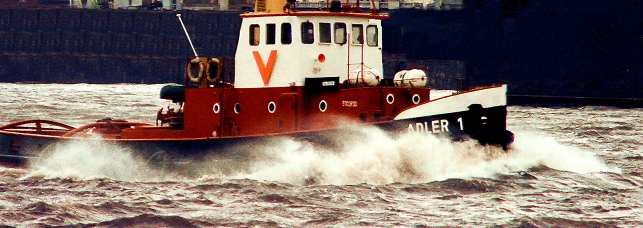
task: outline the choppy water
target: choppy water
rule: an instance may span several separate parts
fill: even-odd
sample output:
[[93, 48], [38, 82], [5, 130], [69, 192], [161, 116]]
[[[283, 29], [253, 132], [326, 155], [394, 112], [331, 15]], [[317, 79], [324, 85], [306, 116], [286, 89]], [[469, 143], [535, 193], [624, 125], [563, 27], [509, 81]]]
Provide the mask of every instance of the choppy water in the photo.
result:
[[[509, 127], [517, 136], [511, 152], [505, 153], [495, 148], [483, 148], [472, 142], [451, 143], [430, 135], [408, 134], [392, 138], [375, 128], [357, 126], [346, 129], [348, 136], [339, 151], [313, 147], [306, 143], [287, 139], [277, 139], [264, 145], [253, 145], [250, 153], [226, 158], [209, 158], [195, 164], [192, 172], [161, 172], [130, 156], [129, 151], [110, 144], [77, 144], [60, 146], [44, 161], [34, 164], [28, 169], [0, 167], [0, 226], [133, 226], [137, 227], [280, 226], [475, 226], [600, 227], [643, 226], [642, 131], [643, 109], [620, 109], [605, 107], [559, 108], [509, 107]], [[157, 98], [161, 85], [84, 85], [0, 84], [0, 124], [27, 118], [53, 119], [76, 126], [106, 117], [153, 123], [157, 109], [171, 104]]]

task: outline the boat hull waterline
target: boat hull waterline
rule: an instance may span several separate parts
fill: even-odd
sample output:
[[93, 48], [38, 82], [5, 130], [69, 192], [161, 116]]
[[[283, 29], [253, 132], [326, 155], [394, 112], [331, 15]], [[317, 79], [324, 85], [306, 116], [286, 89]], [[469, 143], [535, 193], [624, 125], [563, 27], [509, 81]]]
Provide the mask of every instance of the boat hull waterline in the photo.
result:
[[[81, 142], [89, 142], [112, 143], [132, 151], [135, 155], [154, 163], [160, 160], [167, 162], [167, 158], [176, 161], [202, 158], [213, 155], [234, 153], [240, 150], [253, 150], [255, 145], [262, 145], [267, 140], [278, 138], [292, 138], [296, 140], [304, 140], [314, 142], [327, 143], [330, 138], [346, 129], [345, 125], [329, 129], [291, 132], [277, 134], [179, 139], [156, 138], [144, 139], [125, 139], [93, 137], [71, 137], [56, 135], [45, 135], [24, 131], [4, 130], [0, 126], [0, 163], [16, 165], [27, 165], [30, 160], [40, 158], [58, 146]], [[482, 145], [496, 145], [507, 150], [513, 141], [513, 134], [506, 130], [506, 103], [502, 102], [486, 101], [495, 96], [504, 95], [507, 86], [499, 86], [469, 92], [465, 92], [422, 103], [415, 107], [400, 112], [395, 120], [375, 122], [367, 125], [376, 126], [385, 131], [392, 137], [411, 131], [432, 134], [441, 137], [447, 137], [455, 141], [471, 139], [477, 140]], [[430, 112], [430, 115], [418, 116], [414, 112]], [[451, 105], [441, 111], [439, 107], [443, 107], [445, 102]], [[346, 122], [346, 124], [360, 125], [364, 123], [354, 123]], [[462, 103], [462, 99], [468, 100], [468, 103]], [[461, 102], [454, 105], [454, 101]]]

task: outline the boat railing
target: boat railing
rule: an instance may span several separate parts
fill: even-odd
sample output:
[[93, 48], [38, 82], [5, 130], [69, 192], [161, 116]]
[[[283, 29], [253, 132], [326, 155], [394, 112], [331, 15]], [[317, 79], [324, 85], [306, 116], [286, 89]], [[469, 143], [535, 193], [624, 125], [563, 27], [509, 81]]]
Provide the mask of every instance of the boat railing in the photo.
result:
[[[327, 2], [321, 1], [319, 2], [298, 2], [297, 4], [297, 8], [310, 9], [321, 9], [326, 10], [329, 8], [329, 4]], [[359, 4], [359, 8], [365, 9], [369, 9], [373, 7], [370, 1], [368, 2], [360, 2]], [[378, 2], [380, 3], [375, 3], [378, 9], [383, 8], [388, 8], [388, 3], [386, 2]], [[349, 3], [349, 7], [353, 9], [358, 7], [358, 3]], [[342, 3], [342, 5], [346, 5], [346, 3]]]
[[85, 125], [75, 129], [69, 131], [62, 135], [62, 137], [86, 136], [94, 134], [99, 135], [104, 138], [118, 138], [123, 129], [145, 126], [153, 126], [153, 125], [146, 123], [133, 122], [119, 121], [102, 121]]
[[19, 133], [23, 133], [45, 135], [54, 135], [58, 136], [63, 135], [68, 132], [74, 130], [75, 128], [71, 126], [57, 122], [48, 120], [32, 119], [30, 120], [16, 121], [0, 127], [0, 131], [5, 131]]

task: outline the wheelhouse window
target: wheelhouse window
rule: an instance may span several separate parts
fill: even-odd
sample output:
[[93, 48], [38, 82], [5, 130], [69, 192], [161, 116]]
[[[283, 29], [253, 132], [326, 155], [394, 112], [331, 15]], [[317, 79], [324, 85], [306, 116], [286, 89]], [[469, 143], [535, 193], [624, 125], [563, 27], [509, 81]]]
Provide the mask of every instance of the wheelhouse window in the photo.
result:
[[359, 24], [354, 24], [353, 26], [352, 24], [351, 40], [351, 44], [357, 44], [355, 45], [363, 44], [363, 25]]
[[301, 25], [301, 33], [302, 43], [307, 44], [312, 44], [314, 41], [314, 27], [313, 23], [309, 22], [303, 22]]
[[258, 24], [254, 24], [250, 25], [249, 37], [249, 41], [250, 45], [255, 46], [259, 45], [260, 41], [260, 28]]
[[281, 26], [281, 43], [284, 44], [291, 44], [292, 42], [292, 28], [290, 23], [282, 23]]
[[366, 29], [366, 31], [367, 45], [370, 46], [374, 47], [378, 46], [378, 29], [376, 25], [368, 25]]
[[274, 24], [266, 24], [266, 44], [275, 44], [276, 42], [276, 25]]
[[335, 43], [338, 44], [342, 45], [347, 43], [346, 34], [347, 36], [346, 28], [346, 24], [344, 23], [335, 23], [334, 26], [334, 35]]
[[320, 41], [318, 42], [323, 43], [331, 43], [331, 28], [330, 23], [320, 23], [319, 25]]

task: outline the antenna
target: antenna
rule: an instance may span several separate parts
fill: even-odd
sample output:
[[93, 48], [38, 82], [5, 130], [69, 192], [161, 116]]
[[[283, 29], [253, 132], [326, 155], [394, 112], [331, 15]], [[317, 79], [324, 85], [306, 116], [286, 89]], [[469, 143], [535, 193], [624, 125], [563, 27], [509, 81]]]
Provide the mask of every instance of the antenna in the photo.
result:
[[198, 57], [198, 55], [194, 47], [190, 37], [183, 22], [181, 18], [181, 14], [177, 14], [176, 16], [177, 16], [179, 20], [186, 35], [190, 45], [194, 53], [195, 57]]

